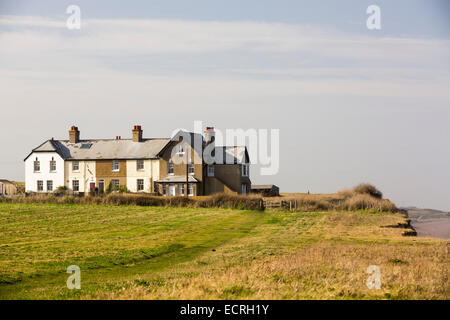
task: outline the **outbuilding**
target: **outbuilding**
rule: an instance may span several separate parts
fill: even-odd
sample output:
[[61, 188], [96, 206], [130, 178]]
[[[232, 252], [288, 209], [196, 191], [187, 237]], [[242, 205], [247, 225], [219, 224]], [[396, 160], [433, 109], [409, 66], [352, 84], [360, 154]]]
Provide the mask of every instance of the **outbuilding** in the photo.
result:
[[260, 194], [265, 197], [275, 196], [279, 196], [279, 187], [275, 185], [251, 185], [251, 192], [256, 194]]
[[16, 185], [12, 182], [8, 180], [2, 179], [0, 179], [0, 195], [13, 195], [17, 193], [17, 189]]

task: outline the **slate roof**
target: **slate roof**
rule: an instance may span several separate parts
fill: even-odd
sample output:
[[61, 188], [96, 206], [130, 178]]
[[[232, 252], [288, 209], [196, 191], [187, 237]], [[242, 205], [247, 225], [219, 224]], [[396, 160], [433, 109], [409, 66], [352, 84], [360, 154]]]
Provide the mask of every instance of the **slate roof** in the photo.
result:
[[[246, 157], [248, 158], [247, 150], [245, 146], [216, 146], [215, 149], [215, 153], [216, 163], [231, 163], [228, 161], [233, 161], [233, 163], [242, 163], [246, 162]], [[220, 154], [221, 156], [223, 158], [220, 158]]]
[[[178, 143], [179, 136], [183, 134], [190, 134], [191, 144], [195, 147], [202, 148], [204, 140], [201, 134], [189, 132], [180, 131], [172, 138], [156, 138], [144, 139], [140, 142], [133, 142], [132, 139], [95, 139], [81, 140], [77, 143], [72, 143], [68, 140], [48, 140], [34, 149], [25, 159], [25, 160], [34, 152], [56, 152], [65, 160], [90, 160], [113, 159], [157, 159], [169, 145], [171, 143]], [[215, 151], [217, 163], [242, 163], [248, 160], [248, 154], [245, 146], [216, 146]], [[202, 141], [199, 146], [195, 145], [194, 141]], [[197, 152], [201, 155], [201, 148]], [[220, 154], [223, 160], [221, 161]]]
[[269, 189], [276, 188], [274, 189], [279, 188], [276, 185], [251, 185], [251, 189], [259, 190], [260, 189]]
[[64, 160], [88, 160], [111, 159], [150, 159], [157, 158], [160, 151], [171, 139], [145, 139], [141, 142], [133, 142], [132, 139], [96, 139], [92, 140], [81, 140], [77, 143], [71, 143], [67, 140], [48, 140], [36, 148], [31, 152], [57, 152]]

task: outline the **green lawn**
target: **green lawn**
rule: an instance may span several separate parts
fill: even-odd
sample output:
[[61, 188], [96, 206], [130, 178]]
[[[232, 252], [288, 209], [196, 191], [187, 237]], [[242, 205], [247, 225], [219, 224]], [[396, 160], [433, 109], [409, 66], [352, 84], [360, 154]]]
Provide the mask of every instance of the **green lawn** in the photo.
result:
[[[1, 203], [0, 208], [0, 299], [70, 299], [77, 298], [148, 299], [271, 298], [276, 299], [333, 298], [449, 298], [448, 275], [448, 250], [445, 241], [403, 237], [401, 229], [380, 227], [397, 224], [405, 219], [398, 214], [359, 212], [258, 212], [240, 210], [87, 205], [14, 204]], [[385, 281], [382, 290], [370, 291], [365, 286], [365, 270], [369, 264], [381, 265]], [[81, 269], [81, 290], [66, 289], [66, 267], [77, 264]]]

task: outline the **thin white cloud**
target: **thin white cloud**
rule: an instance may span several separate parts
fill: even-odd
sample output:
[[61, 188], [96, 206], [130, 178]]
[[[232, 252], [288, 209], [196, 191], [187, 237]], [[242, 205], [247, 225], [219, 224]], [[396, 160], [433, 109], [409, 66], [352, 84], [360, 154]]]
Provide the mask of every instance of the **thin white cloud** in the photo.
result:
[[[197, 87], [209, 88], [216, 94], [238, 94], [243, 95], [262, 91], [264, 95], [291, 95], [297, 97], [303, 95], [344, 94], [355, 95], [448, 97], [446, 88], [450, 78], [449, 59], [450, 41], [440, 39], [376, 38], [305, 26], [277, 23], [162, 20], [121, 19], [109, 20], [83, 20], [81, 30], [66, 30], [64, 16], [60, 20], [38, 17], [0, 16], [0, 26], [3, 30], [0, 34], [0, 58], [1, 82], [6, 83], [11, 91], [15, 79], [30, 86], [44, 79], [44, 83], [54, 81], [56, 86], [67, 87], [78, 79], [92, 80], [104, 83], [132, 83], [134, 88], [140, 88], [142, 83], [150, 83], [162, 92], [179, 90], [178, 94], [190, 96]], [[189, 83], [196, 84], [191, 89]]]
[[[126, 20], [116, 19], [112, 20], [102, 19], [83, 20], [81, 30], [66, 31], [64, 19], [56, 20], [39, 17], [22, 17], [0, 16], [0, 26], [7, 26], [13, 28], [11, 34], [7, 31], [2, 33], [2, 37], [11, 36], [5, 40], [12, 41], [22, 29], [31, 37], [43, 37], [46, 41], [48, 36], [52, 36], [57, 46], [77, 52], [95, 52], [115, 54], [202, 53], [236, 50], [250, 52], [303, 53], [329, 57], [360, 59], [414, 59], [437, 54], [448, 55], [450, 51], [450, 41], [439, 39], [383, 38], [376, 38], [339, 32], [334, 30], [279, 23], [197, 21], [172, 20]], [[35, 42], [18, 38], [23, 46], [17, 49], [33, 49], [38, 46]], [[10, 45], [4, 49], [12, 51], [17, 47]], [[55, 27], [51, 30], [41, 29], [44, 27]], [[44, 43], [41, 47], [45, 47], [48, 43]]]

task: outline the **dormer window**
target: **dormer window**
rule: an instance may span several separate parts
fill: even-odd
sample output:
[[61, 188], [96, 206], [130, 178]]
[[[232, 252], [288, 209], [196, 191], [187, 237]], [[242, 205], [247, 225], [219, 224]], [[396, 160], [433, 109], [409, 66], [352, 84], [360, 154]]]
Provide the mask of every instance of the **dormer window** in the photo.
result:
[[173, 163], [169, 163], [168, 166], [168, 173], [169, 175], [173, 175], [174, 173], [174, 165]]
[[36, 160], [34, 162], [34, 172], [40, 172], [40, 162], [37, 157]]
[[177, 147], [177, 154], [184, 154], [184, 146], [182, 144], [178, 144]]

